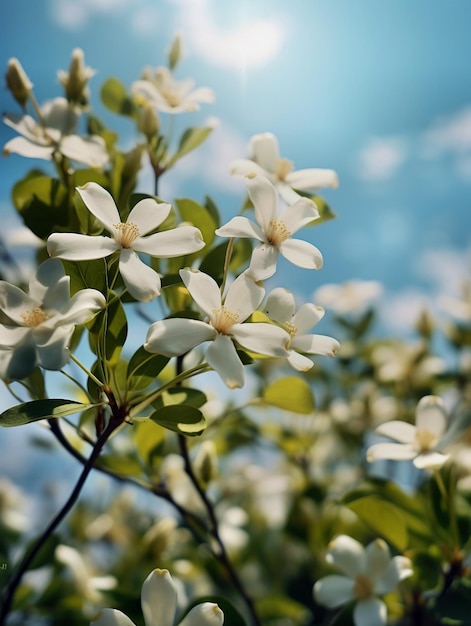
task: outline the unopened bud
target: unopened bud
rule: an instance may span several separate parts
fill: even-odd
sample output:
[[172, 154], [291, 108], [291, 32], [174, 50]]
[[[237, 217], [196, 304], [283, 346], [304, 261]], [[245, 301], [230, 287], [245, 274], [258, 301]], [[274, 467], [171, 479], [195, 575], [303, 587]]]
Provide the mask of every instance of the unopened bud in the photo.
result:
[[84, 62], [84, 53], [79, 47], [73, 50], [70, 64], [68, 72], [61, 70], [57, 71], [59, 80], [64, 87], [66, 97], [69, 102], [77, 103], [83, 105], [88, 102], [88, 80], [95, 74], [94, 70], [86, 66]]
[[433, 333], [434, 327], [434, 322], [432, 317], [427, 309], [423, 309], [420, 314], [416, 322], [416, 328], [419, 334], [426, 339], [430, 339]]
[[154, 137], [158, 134], [159, 128], [159, 119], [156, 111], [153, 105], [148, 102], [144, 102], [140, 108], [139, 112], [138, 129], [145, 135], [149, 138]]
[[204, 485], [206, 485], [217, 476], [218, 470], [218, 462], [215, 444], [209, 440], [202, 443], [194, 464], [194, 468], [197, 475]]
[[147, 550], [149, 550], [155, 558], [161, 558], [163, 553], [170, 547], [175, 537], [175, 533], [177, 525], [176, 521], [172, 518], [162, 518], [147, 531], [143, 538], [143, 542]]
[[141, 167], [142, 158], [145, 148], [144, 144], [138, 144], [131, 150], [125, 154], [125, 160], [122, 173], [124, 177], [129, 178], [136, 176]]
[[182, 54], [182, 35], [179, 31], [175, 35], [173, 40], [168, 51], [168, 62], [170, 70], [173, 70], [178, 63], [181, 58]]
[[5, 76], [7, 85], [8, 88], [15, 99], [22, 107], [24, 107], [30, 95], [33, 84], [27, 75], [18, 59], [12, 57], [8, 62], [7, 71]]

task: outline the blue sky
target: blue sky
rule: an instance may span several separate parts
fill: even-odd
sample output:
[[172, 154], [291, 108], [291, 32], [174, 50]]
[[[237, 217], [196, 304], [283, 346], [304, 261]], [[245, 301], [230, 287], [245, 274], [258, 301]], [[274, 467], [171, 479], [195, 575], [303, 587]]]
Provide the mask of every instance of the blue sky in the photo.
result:
[[[276, 280], [308, 300], [319, 285], [353, 279], [380, 280], [386, 288], [382, 307], [392, 328], [399, 331], [401, 324], [410, 324], [424, 294], [433, 300], [442, 289], [456, 292], [458, 281], [469, 271], [471, 182], [471, 39], [469, 35], [471, 4], [468, 0], [290, 0], [22, 0], [3, 0], [1, 21], [0, 56], [3, 67], [12, 55], [20, 59], [34, 83], [39, 102], [61, 94], [55, 70], [67, 68], [73, 47], [84, 49], [87, 64], [99, 71], [91, 83], [97, 114], [122, 131], [122, 146], [129, 146], [137, 139], [130, 126], [101, 108], [97, 95], [101, 82], [113, 75], [129, 85], [146, 65], [156, 66], [165, 62], [164, 53], [176, 29], [184, 33], [185, 57], [178, 69], [178, 78], [194, 77], [198, 85], [212, 86], [218, 96], [214, 105], [204, 105], [196, 118], [199, 123], [216, 116], [220, 125], [200, 155], [188, 157], [162, 181], [161, 194], [165, 199], [188, 195], [200, 201], [206, 193], [215, 198], [227, 218], [237, 212], [245, 190], [242, 182], [231, 179], [227, 172], [230, 161], [247, 155], [247, 142], [254, 133], [270, 131], [278, 136], [282, 156], [295, 162], [296, 167], [329, 167], [339, 172], [340, 188], [325, 192], [339, 219], [304, 233], [324, 253], [325, 267], [314, 274], [282, 263]], [[10, 215], [9, 189], [16, 179], [37, 163], [13, 155], [1, 160], [0, 199], [1, 215]], [[2, 111], [17, 110], [6, 89], [0, 93]], [[151, 191], [150, 176], [143, 176], [140, 191]], [[0, 131], [2, 144], [14, 135], [6, 126]], [[193, 124], [196, 120], [188, 114], [180, 123]]]

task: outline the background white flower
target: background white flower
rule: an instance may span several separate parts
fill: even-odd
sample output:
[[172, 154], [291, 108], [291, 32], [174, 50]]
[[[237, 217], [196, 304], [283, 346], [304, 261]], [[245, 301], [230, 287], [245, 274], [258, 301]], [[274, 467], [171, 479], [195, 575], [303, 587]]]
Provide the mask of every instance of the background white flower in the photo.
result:
[[339, 284], [325, 284], [316, 289], [314, 295], [314, 299], [324, 306], [328, 307], [340, 315], [361, 312], [382, 294], [382, 285], [376, 281], [370, 281], [352, 280]]
[[21, 379], [30, 374], [37, 365], [53, 370], [60, 370], [69, 360], [68, 346], [76, 324], [86, 323], [97, 312], [106, 305], [105, 297], [96, 289], [85, 289], [78, 292], [70, 299], [70, 277], [66, 275], [61, 263], [56, 260], [49, 259], [41, 264], [29, 283], [29, 290], [27, 294], [17, 287], [4, 281], [0, 281], [0, 310], [9, 320], [0, 325], [0, 374], [2, 378], [12, 380]]
[[270, 294], [267, 300], [264, 311], [272, 320], [283, 325], [291, 338], [289, 346], [287, 359], [291, 366], [300, 371], [307, 371], [313, 367], [313, 362], [301, 353], [318, 354], [332, 357], [336, 355], [340, 347], [339, 341], [328, 336], [305, 333], [318, 323], [324, 317], [324, 309], [311, 303], [306, 303], [295, 313], [295, 302], [293, 294], [284, 288], [276, 288]]
[[53, 257], [75, 261], [103, 258], [119, 251], [119, 269], [127, 290], [138, 301], [149, 301], [160, 294], [161, 281], [159, 275], [139, 258], [138, 252], [145, 253], [153, 257], [168, 258], [194, 253], [202, 249], [205, 245], [200, 231], [191, 225], [146, 235], [162, 224], [170, 212], [171, 206], [166, 203], [157, 203], [153, 198], [147, 198], [138, 202], [130, 212], [126, 222], [122, 222], [112, 196], [101, 186], [92, 182], [77, 189], [88, 209], [110, 233], [113, 237], [99, 236], [71, 233], [54, 233], [48, 238], [47, 247], [49, 254]]
[[430, 395], [422, 398], [419, 402], [416, 409], [416, 426], [403, 421], [395, 420], [383, 424], [376, 428], [375, 433], [393, 439], [400, 443], [378, 443], [371, 446], [367, 451], [367, 461], [372, 461], [385, 459], [400, 460], [412, 460], [415, 466], [421, 469], [435, 469], [440, 467], [448, 460], [449, 456], [437, 451], [440, 446], [440, 441], [445, 433], [447, 426], [447, 414], [443, 402], [439, 397]]
[[[142, 585], [141, 598], [141, 603], [145, 626], [173, 626], [177, 604], [177, 588], [169, 572], [164, 569], [156, 569], [151, 572]], [[205, 602], [194, 606], [180, 623], [180, 626], [222, 626], [224, 619], [224, 614], [217, 604], [209, 602]], [[103, 609], [90, 624], [90, 626], [136, 626], [122, 611], [114, 609]]]
[[180, 113], [199, 110], [199, 102], [211, 103], [215, 100], [214, 92], [210, 89], [205, 87], [194, 89], [194, 81], [190, 79], [180, 81], [176, 81], [173, 77], [172, 72], [167, 68], [162, 66], [157, 68], [153, 74], [151, 70], [145, 72], [145, 79], [134, 82], [131, 88], [133, 94], [139, 98], [143, 98], [155, 106], [158, 111], [169, 113]]
[[338, 178], [336, 172], [330, 169], [323, 169], [313, 168], [294, 171], [292, 162], [284, 158], [280, 158], [277, 138], [271, 133], [261, 133], [253, 136], [250, 140], [251, 159], [240, 159], [233, 162], [230, 167], [231, 174], [237, 176], [245, 176], [251, 173], [264, 175], [272, 182], [283, 199], [289, 204], [294, 203], [301, 196], [293, 190], [312, 192], [318, 189], [329, 187], [334, 188], [338, 186]]
[[64, 97], [58, 97], [44, 104], [40, 109], [41, 124], [28, 115], [19, 116], [12, 114], [4, 114], [4, 123], [17, 131], [22, 136], [13, 138], [4, 147], [2, 152], [6, 155], [13, 153], [26, 157], [52, 160], [53, 154], [57, 152], [72, 160], [97, 168], [101, 168], [108, 162], [109, 158], [104, 140], [96, 135], [85, 138], [78, 136], [76, 132], [81, 109], [70, 105]]
[[255, 238], [260, 242], [253, 251], [250, 266], [248, 272], [255, 281], [264, 280], [275, 274], [278, 255], [280, 253], [293, 264], [306, 269], [321, 269], [323, 262], [322, 256], [318, 248], [307, 242], [290, 237], [301, 228], [319, 218], [319, 213], [314, 203], [310, 199], [300, 198], [291, 206], [286, 208], [278, 217], [277, 213], [278, 199], [275, 187], [265, 176], [252, 174], [245, 177], [249, 196], [253, 204], [257, 224], [243, 216], [237, 216], [215, 231], [220, 237], [243, 238]]
[[395, 589], [400, 581], [412, 574], [411, 563], [408, 558], [401, 556], [391, 557], [389, 549], [386, 543], [380, 539], [375, 540], [365, 548], [357, 540], [345, 535], [340, 535], [329, 544], [326, 560], [344, 573], [340, 575], [330, 575], [320, 579], [315, 584], [313, 589], [315, 601], [330, 608], [336, 608], [349, 601], [356, 600], [353, 615], [353, 619], [356, 626], [381, 626], [387, 623], [387, 611], [385, 603], [377, 597], [389, 593]]
[[264, 296], [264, 289], [256, 284], [243, 273], [231, 285], [223, 302], [218, 284], [208, 275], [197, 270], [180, 270], [180, 275], [187, 289], [197, 305], [208, 318], [207, 322], [184, 318], [170, 318], [156, 322], [150, 326], [144, 346], [148, 351], [168, 356], [178, 356], [207, 341], [211, 342], [205, 353], [206, 362], [217, 372], [228, 387], [232, 388], [244, 386], [244, 367], [236, 351], [234, 340], [249, 351], [275, 357], [286, 356], [286, 345], [290, 339], [285, 331], [271, 324], [263, 323], [243, 323], [255, 310], [260, 304]]

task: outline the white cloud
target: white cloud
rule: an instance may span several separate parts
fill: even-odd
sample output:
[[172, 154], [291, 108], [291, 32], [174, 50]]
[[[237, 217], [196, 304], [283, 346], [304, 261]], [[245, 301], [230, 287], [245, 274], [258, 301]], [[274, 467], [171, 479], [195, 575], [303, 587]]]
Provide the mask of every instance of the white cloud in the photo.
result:
[[281, 50], [286, 37], [287, 25], [286, 16], [276, 18], [256, 19], [234, 29], [226, 28], [221, 28], [217, 25], [213, 15], [212, 8], [215, 4], [214, 0], [199, 0], [173, 3], [180, 7], [180, 20], [184, 27], [186, 41], [194, 54], [198, 54], [212, 65], [243, 71], [262, 67], [274, 60]]
[[407, 334], [412, 331], [421, 313], [425, 310], [431, 310], [430, 300], [425, 295], [423, 291], [415, 288], [407, 288], [403, 290], [386, 296], [381, 300], [379, 308], [379, 316], [382, 322], [388, 331], [402, 335]]
[[426, 130], [423, 136], [423, 152], [424, 156], [433, 157], [444, 152], [461, 153], [471, 153], [471, 107], [468, 107], [447, 118], [440, 118], [434, 122], [428, 130]]
[[370, 139], [366, 145], [360, 152], [357, 158], [356, 167], [359, 177], [369, 181], [382, 181], [390, 179], [397, 171], [404, 162], [408, 155], [408, 151], [406, 142], [403, 138], [393, 137], [376, 137]]
[[144, 7], [134, 12], [136, 13], [132, 16], [131, 25], [133, 32], [143, 37], [153, 36], [158, 29], [159, 23], [159, 13], [153, 8], [149, 7], [145, 8]]
[[50, 12], [54, 20], [61, 26], [69, 30], [79, 30], [84, 27], [95, 14], [114, 14], [127, 7], [132, 5], [132, 0], [51, 0], [50, 5]]
[[461, 251], [451, 248], [439, 248], [432, 250], [428, 250], [417, 260], [416, 271], [419, 276], [429, 280], [435, 285], [438, 292], [450, 293], [457, 292], [465, 279], [469, 278], [471, 266], [471, 255], [470, 251]]

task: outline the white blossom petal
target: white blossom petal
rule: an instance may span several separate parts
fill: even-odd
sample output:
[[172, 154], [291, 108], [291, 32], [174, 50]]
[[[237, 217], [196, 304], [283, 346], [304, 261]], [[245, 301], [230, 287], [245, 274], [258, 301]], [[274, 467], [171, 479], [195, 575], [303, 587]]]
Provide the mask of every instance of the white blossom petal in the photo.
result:
[[136, 203], [136, 204], [131, 210], [127, 219], [127, 223], [133, 223], [139, 228], [140, 237], [155, 229], [163, 223], [168, 216], [171, 210], [171, 205], [167, 203], [159, 203], [155, 200], [151, 198], [145, 198]]
[[48, 329], [41, 326], [33, 330], [33, 335], [35, 339], [39, 364], [44, 368], [50, 370], [60, 370], [69, 361], [70, 355], [68, 348], [74, 329], [72, 324], [67, 326], [62, 326], [53, 330]]
[[366, 454], [366, 457], [369, 462], [388, 459], [393, 460], [408, 460], [412, 459], [416, 456], [417, 452], [414, 445], [410, 444], [394, 443], [377, 443], [369, 447]]
[[265, 304], [264, 311], [268, 317], [274, 321], [281, 323], [288, 322], [295, 322], [292, 319], [295, 312], [295, 300], [293, 295], [291, 292], [284, 288], [279, 287], [274, 289], [269, 295]]
[[277, 326], [271, 324], [261, 323], [246, 323], [244, 324], [235, 324], [231, 329], [231, 334], [241, 346], [252, 352], [269, 356], [278, 357], [285, 357], [288, 355], [286, 347], [289, 342], [289, 336], [284, 330]]
[[54, 309], [59, 310], [67, 303], [70, 297], [70, 277], [66, 276], [62, 263], [58, 260], [48, 259], [39, 266], [29, 282], [29, 296], [34, 299], [39, 303], [43, 303], [44, 309], [49, 310]]
[[185, 285], [191, 296], [199, 308], [212, 320], [214, 311], [222, 306], [221, 293], [218, 285], [214, 279], [207, 274], [198, 270], [182, 269], [179, 273]]
[[198, 320], [182, 318], [170, 318], [153, 323], [148, 330], [146, 342], [143, 347], [150, 352], [170, 357], [184, 354], [196, 346], [206, 341], [215, 339], [217, 332], [212, 326]]
[[93, 168], [101, 169], [109, 162], [109, 156], [106, 147], [105, 141], [99, 136], [86, 137], [84, 138], [77, 135], [66, 135], [61, 140], [59, 146], [59, 150], [63, 155], [72, 160], [88, 165]]
[[51, 257], [74, 261], [89, 260], [104, 258], [116, 251], [122, 248], [114, 239], [104, 236], [91, 236], [82, 234], [70, 233], [52, 233], [47, 240], [47, 251]]
[[257, 175], [253, 176], [249, 175], [245, 179], [249, 196], [253, 204], [256, 219], [265, 233], [269, 230], [270, 221], [276, 218], [277, 208], [277, 195], [275, 187], [266, 177]]
[[51, 160], [54, 149], [52, 146], [45, 146], [34, 143], [23, 137], [15, 137], [6, 143], [3, 148], [3, 155], [16, 154], [24, 157]]
[[314, 334], [310, 335], [296, 335], [291, 341], [291, 347], [296, 350], [309, 354], [317, 354], [333, 358], [340, 351], [340, 343], [334, 338], [328, 336]]
[[95, 182], [89, 182], [82, 186], [77, 188], [77, 190], [88, 209], [101, 223], [111, 233], [116, 233], [115, 225], [122, 222], [119, 212], [111, 195], [108, 191]]
[[293, 204], [283, 211], [279, 218], [283, 221], [291, 235], [293, 234], [306, 225], [311, 223], [320, 217], [319, 212], [314, 202], [306, 198], [300, 198]]
[[385, 574], [391, 562], [391, 554], [388, 545], [381, 539], [377, 539], [366, 546], [365, 550], [366, 560], [366, 570], [367, 574], [371, 580], [375, 581]]
[[303, 334], [317, 324], [324, 316], [325, 312], [323, 308], [310, 303], [304, 303], [293, 317], [291, 321], [297, 330], [297, 334]]
[[237, 313], [239, 322], [242, 322], [250, 316], [258, 307], [262, 301], [265, 293], [264, 288], [257, 284], [244, 273], [237, 277], [230, 287], [224, 300], [224, 306], [231, 312]]
[[298, 190], [307, 191], [314, 191], [323, 188], [334, 188], [338, 187], [338, 177], [335, 171], [330, 169], [308, 168], [310, 169], [303, 169], [290, 172], [285, 176], [285, 182], [293, 188]]
[[314, 365], [313, 361], [309, 358], [299, 353], [293, 349], [289, 351], [287, 359], [289, 363], [292, 367], [298, 371], [305, 372], [310, 370]]
[[242, 238], [254, 238], [264, 242], [266, 239], [261, 227], [244, 216], [237, 216], [233, 218], [226, 224], [215, 230], [215, 234], [221, 237]]
[[413, 459], [413, 462], [416, 467], [420, 469], [427, 469], [434, 470], [439, 468], [444, 465], [449, 458], [449, 455], [433, 451], [429, 451], [420, 454]]
[[139, 237], [133, 242], [132, 247], [135, 251], [143, 252], [155, 257], [161, 257], [170, 258], [195, 253], [202, 249], [205, 245], [201, 232], [196, 227], [190, 226], [181, 226], [173, 229], [160, 232], [145, 237]]
[[280, 244], [279, 249], [280, 253], [288, 260], [295, 265], [307, 269], [321, 269], [323, 264], [323, 258], [321, 252], [313, 245], [305, 241], [296, 239], [288, 238]]
[[267, 243], [262, 243], [253, 249], [250, 265], [247, 274], [255, 281], [259, 281], [264, 280], [274, 275], [276, 271], [276, 267], [278, 256], [278, 249]]
[[222, 626], [224, 621], [224, 614], [217, 604], [209, 602], [204, 602], [193, 607], [179, 624], [179, 626]]
[[400, 581], [407, 577], [411, 576], [413, 573], [411, 562], [407, 557], [399, 556], [395, 556], [390, 561], [385, 571], [377, 576], [374, 581], [374, 590], [377, 595], [384, 595], [389, 593], [395, 589]]
[[119, 260], [119, 269], [125, 286], [132, 297], [141, 302], [148, 302], [160, 294], [161, 282], [160, 278], [156, 271], [144, 263], [132, 249], [122, 249]]
[[280, 156], [279, 151], [278, 139], [271, 133], [268, 132], [255, 135], [250, 139], [250, 148], [252, 157], [254, 161], [267, 171], [272, 173], [276, 172], [277, 164]]
[[386, 606], [383, 601], [376, 597], [372, 597], [364, 600], [359, 600], [356, 604], [353, 611], [353, 620], [356, 626], [385, 626], [387, 619], [387, 611]]
[[346, 576], [338, 575], [333, 574], [322, 578], [315, 583], [313, 591], [315, 599], [319, 604], [332, 608], [336, 608], [353, 599], [353, 592], [354, 580]]
[[141, 604], [146, 626], [173, 626], [177, 603], [177, 594], [175, 584], [172, 579], [170, 573], [164, 569], [155, 569], [149, 575], [143, 583], [141, 594]]
[[416, 441], [416, 434], [417, 430], [415, 426], [404, 421], [398, 420], [393, 420], [379, 425], [374, 431], [379, 435], [391, 438], [401, 443], [412, 444]]
[[94, 289], [84, 289], [77, 292], [70, 300], [69, 306], [63, 312], [59, 320], [60, 325], [73, 324], [83, 324], [90, 320], [98, 311], [106, 306], [106, 300], [102, 293]]
[[416, 409], [416, 425], [418, 430], [426, 430], [436, 435], [437, 439], [441, 437], [445, 431], [447, 426], [447, 413], [443, 402], [440, 397], [428, 395], [422, 398], [419, 402]]
[[267, 173], [265, 169], [257, 163], [252, 160], [248, 159], [239, 159], [232, 162], [230, 166], [230, 174], [234, 176], [243, 177], [252, 174], [267, 176]]
[[120, 611], [116, 609], [107, 608], [101, 610], [95, 618], [90, 622], [90, 626], [135, 626], [134, 622], [131, 621], [125, 614]]
[[[207, 103], [213, 103], [215, 100], [215, 94], [213, 90], [207, 87], [199, 87], [188, 94], [188, 101], [194, 104], [198, 102]], [[199, 105], [197, 109], [192, 110], [199, 110]]]
[[347, 575], [353, 577], [360, 573], [365, 573], [366, 563], [365, 547], [354, 539], [346, 535], [340, 535], [329, 543], [326, 558], [327, 562], [334, 565]]
[[23, 315], [27, 313], [28, 311], [40, 306], [41, 303], [23, 292], [20, 288], [5, 281], [0, 281], [0, 309], [14, 322], [19, 325], [24, 325]]
[[30, 374], [38, 364], [37, 350], [31, 330], [27, 328], [28, 332], [24, 334], [21, 342], [15, 345], [14, 349], [10, 349], [6, 351], [1, 351], [0, 364], [1, 369], [0, 373], [2, 379], [13, 380], [21, 380]]
[[216, 371], [223, 381], [230, 389], [239, 388], [243, 386], [245, 381], [244, 371], [244, 367], [237, 353], [231, 338], [225, 335], [217, 334], [216, 338], [210, 345], [206, 351], [205, 356], [207, 363]]
[[12, 326], [8, 325], [0, 324], [0, 349], [11, 348], [21, 343], [27, 339], [27, 335], [31, 333], [31, 329], [29, 327], [21, 326]]

